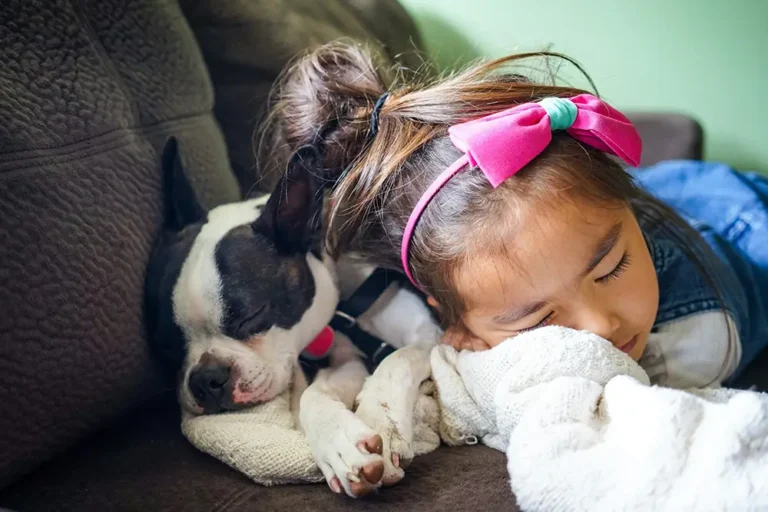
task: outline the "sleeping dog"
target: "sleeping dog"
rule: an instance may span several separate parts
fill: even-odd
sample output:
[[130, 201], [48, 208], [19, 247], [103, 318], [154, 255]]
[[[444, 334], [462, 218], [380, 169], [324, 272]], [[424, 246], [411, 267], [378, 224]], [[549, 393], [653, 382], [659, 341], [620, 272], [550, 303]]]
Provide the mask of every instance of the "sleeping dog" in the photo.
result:
[[[370, 280], [373, 270], [348, 258], [333, 263], [321, 250], [323, 193], [313, 174], [318, 158], [314, 147], [301, 148], [292, 158], [273, 195], [220, 206], [208, 212], [200, 205], [185, 175], [178, 144], [172, 137], [163, 150], [164, 192], [166, 196], [166, 225], [152, 256], [147, 276], [146, 299], [149, 336], [155, 353], [179, 374], [179, 401], [185, 414], [209, 414], [231, 411], [263, 403], [291, 389], [295, 416], [306, 436], [317, 463], [333, 491], [358, 497], [403, 478], [404, 468], [412, 457], [412, 415], [419, 396], [419, 385], [430, 376], [427, 349], [439, 340], [440, 331], [420, 297], [397, 282], [389, 283], [369, 309], [356, 318], [342, 315], [364, 339], [384, 341], [374, 354], [355, 346], [347, 336], [328, 327], [338, 315], [336, 306]], [[364, 358], [374, 360], [384, 346], [406, 347], [386, 358], [369, 379]], [[312, 359], [325, 359], [328, 363], [314, 375], [301, 369]]]

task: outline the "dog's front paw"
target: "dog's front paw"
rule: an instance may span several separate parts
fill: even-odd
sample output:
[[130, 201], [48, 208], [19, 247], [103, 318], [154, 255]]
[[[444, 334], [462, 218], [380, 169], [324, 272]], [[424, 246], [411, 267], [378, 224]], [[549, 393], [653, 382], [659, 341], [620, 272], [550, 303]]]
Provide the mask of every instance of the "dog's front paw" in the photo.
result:
[[310, 447], [317, 463], [331, 489], [338, 494], [343, 492], [352, 497], [361, 497], [376, 491], [381, 483], [385, 468], [382, 452], [383, 444], [382, 438], [373, 431], [349, 410], [343, 410], [325, 419], [326, 425], [314, 436], [310, 439]]
[[367, 379], [357, 398], [356, 415], [381, 437], [383, 442], [382, 451], [384, 470], [382, 485], [393, 485], [404, 478], [404, 471], [414, 458], [414, 429], [426, 420], [423, 416], [432, 412], [437, 419], [436, 412], [419, 406], [423, 400], [432, 399], [426, 396], [428, 389], [421, 387], [430, 376], [429, 352], [417, 346], [411, 346], [396, 351], [382, 362], [372, 376]]
[[[378, 400], [363, 400], [359, 404], [355, 415], [359, 418], [379, 436], [382, 442], [381, 452], [383, 467], [383, 474], [380, 483], [385, 486], [392, 486], [404, 478], [404, 471], [413, 460], [414, 454], [412, 443], [412, 426], [403, 422], [403, 415], [394, 410], [386, 401]], [[405, 415], [407, 419], [411, 415]]]

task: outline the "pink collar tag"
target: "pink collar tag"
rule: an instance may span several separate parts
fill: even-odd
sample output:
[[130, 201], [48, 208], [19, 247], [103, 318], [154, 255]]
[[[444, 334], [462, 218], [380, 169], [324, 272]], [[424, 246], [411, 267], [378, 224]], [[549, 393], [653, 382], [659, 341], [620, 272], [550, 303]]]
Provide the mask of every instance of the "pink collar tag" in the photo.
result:
[[304, 349], [303, 354], [312, 358], [319, 359], [328, 355], [333, 344], [334, 338], [334, 331], [329, 326], [325, 326], [311, 343]]

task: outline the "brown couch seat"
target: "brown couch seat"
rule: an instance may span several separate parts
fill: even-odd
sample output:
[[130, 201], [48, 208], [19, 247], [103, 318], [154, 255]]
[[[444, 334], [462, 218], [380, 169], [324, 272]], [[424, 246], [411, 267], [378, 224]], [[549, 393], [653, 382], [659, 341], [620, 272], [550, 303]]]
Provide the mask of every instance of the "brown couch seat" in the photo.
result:
[[504, 454], [482, 446], [444, 448], [415, 460], [402, 483], [363, 500], [334, 495], [325, 484], [280, 486], [269, 488], [255, 484], [239, 473], [192, 447], [180, 433], [180, 416], [173, 396], [169, 395], [129, 416], [10, 487], [0, 497], [0, 505], [24, 512], [85, 511], [182, 511], [187, 512], [260, 511], [291, 511], [366, 510], [435, 511], [458, 510], [490, 511], [514, 509], [513, 498], [508, 486]]

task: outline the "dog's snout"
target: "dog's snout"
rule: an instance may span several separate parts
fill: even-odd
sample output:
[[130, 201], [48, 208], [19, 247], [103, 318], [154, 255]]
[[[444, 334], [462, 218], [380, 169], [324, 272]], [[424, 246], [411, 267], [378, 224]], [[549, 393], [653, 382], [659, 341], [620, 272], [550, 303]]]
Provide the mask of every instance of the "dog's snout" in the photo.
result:
[[192, 394], [200, 406], [201, 406], [207, 411], [213, 409], [220, 409], [222, 405], [222, 399], [229, 393], [226, 389], [231, 373], [231, 367], [216, 362], [211, 364], [201, 365], [195, 368], [190, 372], [189, 381], [189, 387]]

